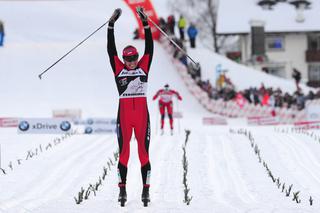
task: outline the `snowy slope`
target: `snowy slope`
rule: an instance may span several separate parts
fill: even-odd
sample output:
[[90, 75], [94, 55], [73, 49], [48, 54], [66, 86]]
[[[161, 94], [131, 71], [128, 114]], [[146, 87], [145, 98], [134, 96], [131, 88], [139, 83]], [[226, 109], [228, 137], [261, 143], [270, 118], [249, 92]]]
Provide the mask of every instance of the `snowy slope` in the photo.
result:
[[[147, 209], [143, 207], [140, 198], [142, 184], [136, 142], [132, 139], [128, 175], [128, 202], [126, 207], [120, 208], [117, 202], [118, 191], [116, 167], [111, 165], [106, 178], [96, 195], [92, 195], [80, 205], [76, 205], [74, 199], [82, 187], [86, 188], [97, 181], [110, 160], [114, 163], [114, 153], [117, 149], [116, 135], [74, 135], [64, 139], [58, 144], [54, 145], [58, 135], [18, 135], [14, 129], [0, 129], [1, 165], [7, 172], [5, 176], [0, 172], [0, 213], [31, 212], [35, 213], [72, 212], [236, 212], [315, 212], [319, 209], [320, 145], [313, 138], [300, 134], [284, 134], [277, 132], [272, 128], [250, 128], [261, 150], [262, 155], [274, 173], [286, 182], [294, 184], [294, 191], [301, 190], [302, 204], [296, 204], [277, 189], [256, 157], [248, 141], [243, 135], [231, 134], [229, 129], [242, 127], [235, 120], [233, 127], [204, 127], [201, 122], [203, 116], [210, 116], [187, 91], [171, 63], [167, 54], [159, 44], [155, 44], [155, 50], [148, 91], [149, 109], [151, 116], [152, 132], [150, 155], [152, 167], [151, 186], [151, 204]], [[144, 41], [131, 41], [131, 36], [136, 24], [132, 15], [122, 1], [111, 1], [96, 0], [90, 1], [44, 2], [0, 2], [1, 19], [6, 22], [7, 42], [5, 48], [0, 49], [0, 100], [1, 98], [0, 116], [50, 117], [52, 108], [81, 108], [84, 116], [115, 117], [117, 109], [117, 92], [106, 52], [105, 31], [101, 31], [50, 71], [42, 81], [37, 78], [38, 74], [97, 27], [101, 25], [112, 12], [114, 8], [122, 7], [123, 14], [116, 26], [116, 38], [118, 53], [128, 43], [135, 44], [142, 53]], [[183, 113], [183, 119], [175, 121], [175, 134], [160, 136], [157, 130], [158, 123], [157, 104], [150, 99], [166, 82], [181, 93], [184, 102], [175, 103], [175, 107]], [[184, 143], [184, 129], [191, 129], [191, 134], [187, 147], [189, 195], [193, 197], [189, 206], [184, 203], [182, 155], [182, 147]], [[164, 1], [154, 0], [155, 6], [161, 7], [160, 11], [166, 11]], [[309, 194], [314, 198], [314, 206], [308, 206]], [[31, 158], [27, 155], [37, 150], [38, 154]], [[199, 55], [199, 60], [205, 59], [205, 55]], [[198, 52], [190, 52], [197, 57]]]

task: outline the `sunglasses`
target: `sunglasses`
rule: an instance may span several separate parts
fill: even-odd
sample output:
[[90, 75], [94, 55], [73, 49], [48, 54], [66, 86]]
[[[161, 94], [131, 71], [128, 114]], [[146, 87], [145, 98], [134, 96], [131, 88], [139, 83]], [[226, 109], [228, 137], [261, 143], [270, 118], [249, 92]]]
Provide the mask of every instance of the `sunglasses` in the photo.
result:
[[138, 55], [134, 55], [130, 56], [123, 56], [123, 59], [128, 62], [133, 62], [137, 60], [138, 60], [139, 55], [138, 57]]

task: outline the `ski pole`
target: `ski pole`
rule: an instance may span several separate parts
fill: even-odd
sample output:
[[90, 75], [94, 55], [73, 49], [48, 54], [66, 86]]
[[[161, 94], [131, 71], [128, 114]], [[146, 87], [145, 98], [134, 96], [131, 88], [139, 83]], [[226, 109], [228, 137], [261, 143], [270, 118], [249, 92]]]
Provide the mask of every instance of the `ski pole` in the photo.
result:
[[179, 45], [167, 35], [167, 33], [162, 30], [149, 16], [148, 19], [162, 34], [172, 43], [185, 55], [197, 66], [198, 66], [197, 62], [194, 61]]
[[[53, 64], [40, 74], [37, 76], [41, 79], [42, 79], [42, 75], [46, 73], [47, 72], [58, 63], [64, 58], [72, 52], [81, 45], [93, 35], [106, 25], [109, 21], [109, 20], [103, 24], [88, 36], [78, 44], [69, 51], [55, 62]], [[120, 17], [121, 13], [122, 12], [120, 8], [119, 8], [114, 11], [113, 16], [116, 20], [117, 19]]]
[[78, 44], [69, 51], [55, 62], [53, 64], [40, 74], [39, 73], [39, 78], [42, 79], [42, 75], [46, 73], [48, 71], [58, 63], [64, 58], [68, 55], [73, 51], [87, 40], [94, 34], [107, 24], [110, 21], [108, 21], [102, 25], [96, 30], [88, 36]]

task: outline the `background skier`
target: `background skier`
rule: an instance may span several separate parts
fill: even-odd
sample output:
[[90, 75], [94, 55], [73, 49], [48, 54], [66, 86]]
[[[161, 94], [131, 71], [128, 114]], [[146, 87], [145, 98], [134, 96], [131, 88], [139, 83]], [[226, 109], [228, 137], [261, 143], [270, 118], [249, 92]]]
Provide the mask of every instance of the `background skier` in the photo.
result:
[[120, 190], [119, 199], [122, 207], [127, 198], [126, 189], [127, 167], [130, 151], [130, 142], [133, 130], [138, 144], [138, 153], [141, 166], [142, 181], [143, 183], [142, 200], [145, 205], [150, 201], [149, 194], [150, 179], [151, 166], [149, 160], [149, 152], [148, 154], [150, 135], [150, 130], [149, 115], [147, 106], [146, 93], [148, 77], [150, 67], [153, 55], [153, 41], [151, 32], [146, 16], [140, 7], [137, 11], [143, 24], [145, 33], [145, 50], [144, 54], [140, 60], [138, 60], [139, 56], [137, 49], [132, 46], [125, 47], [122, 54], [123, 62], [118, 57], [115, 43], [114, 32], [114, 23], [119, 18], [120, 14], [116, 11], [110, 19], [108, 26], [108, 42], [107, 47], [111, 66], [113, 70], [119, 94], [119, 103], [117, 123], [117, 132], [119, 148], [120, 153], [118, 166], [119, 186]]
[[173, 115], [172, 117], [173, 109], [173, 104], [172, 99], [174, 96], [178, 98], [178, 100], [182, 101], [182, 98], [178, 92], [170, 89], [168, 84], [167, 83], [164, 87], [164, 89], [161, 89], [154, 95], [153, 100], [156, 100], [159, 96], [159, 108], [161, 116], [161, 134], [163, 134], [164, 133], [163, 128], [164, 126], [165, 110], [167, 110], [167, 112], [169, 119], [170, 123], [171, 135], [173, 134]]

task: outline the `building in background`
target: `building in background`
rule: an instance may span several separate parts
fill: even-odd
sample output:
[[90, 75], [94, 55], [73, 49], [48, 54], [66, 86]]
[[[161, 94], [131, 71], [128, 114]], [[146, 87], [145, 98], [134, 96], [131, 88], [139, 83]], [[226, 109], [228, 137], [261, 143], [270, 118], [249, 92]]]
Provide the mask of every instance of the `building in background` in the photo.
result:
[[302, 81], [311, 86], [320, 86], [320, 23], [319, 21], [320, 1], [314, 0], [293, 0], [284, 2], [279, 1], [275, 5], [275, 1], [267, 0], [256, 0], [258, 1], [247, 0], [237, 1], [229, 0], [220, 1], [218, 15], [217, 32], [220, 37], [238, 37], [236, 48], [231, 51], [226, 51], [225, 54], [229, 58], [269, 73], [275, 75], [286, 78], [291, 78], [293, 69], [299, 70], [302, 75]]

